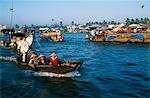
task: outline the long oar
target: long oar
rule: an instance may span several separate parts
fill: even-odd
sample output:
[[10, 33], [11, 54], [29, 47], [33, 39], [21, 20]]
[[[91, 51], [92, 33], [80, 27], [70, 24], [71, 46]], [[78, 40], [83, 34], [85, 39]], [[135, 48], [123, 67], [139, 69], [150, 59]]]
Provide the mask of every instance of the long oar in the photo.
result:
[[36, 38], [36, 42], [37, 42], [39, 47], [41, 48], [41, 46], [37, 39]]

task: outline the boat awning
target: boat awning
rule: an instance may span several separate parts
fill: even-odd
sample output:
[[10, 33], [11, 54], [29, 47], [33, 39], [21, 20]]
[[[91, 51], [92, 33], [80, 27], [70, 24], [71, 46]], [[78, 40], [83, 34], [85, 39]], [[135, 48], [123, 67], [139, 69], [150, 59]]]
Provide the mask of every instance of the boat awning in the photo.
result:
[[39, 28], [40, 31], [49, 30], [49, 28]]
[[132, 24], [128, 26], [132, 28], [137, 28], [138, 25], [136, 24]]
[[9, 31], [14, 32], [16, 31], [13, 29], [4, 29], [0, 31], [3, 32], [11, 32]]

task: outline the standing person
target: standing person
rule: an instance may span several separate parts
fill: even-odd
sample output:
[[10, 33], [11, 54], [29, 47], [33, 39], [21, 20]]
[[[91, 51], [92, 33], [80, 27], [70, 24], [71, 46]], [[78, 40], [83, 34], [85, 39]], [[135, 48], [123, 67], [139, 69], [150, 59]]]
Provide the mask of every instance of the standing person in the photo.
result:
[[24, 36], [26, 37], [26, 41], [29, 43], [29, 47], [31, 47], [33, 40], [33, 34], [28, 35]]
[[26, 39], [27, 38], [23, 38], [23, 41], [22, 39], [18, 45], [18, 49], [22, 57], [22, 62], [25, 62], [26, 60], [26, 55], [29, 49], [29, 44]]
[[50, 55], [50, 62], [49, 63], [50, 65], [59, 66], [59, 62], [58, 57], [54, 52]]
[[96, 32], [97, 31], [93, 30], [91, 32], [92, 39], [95, 41]]
[[26, 60], [26, 55], [32, 44], [33, 40], [33, 34], [30, 34], [29, 37], [27, 33], [26, 33], [24, 38], [21, 40], [17, 42], [17, 49], [22, 57], [22, 62], [25, 62]]

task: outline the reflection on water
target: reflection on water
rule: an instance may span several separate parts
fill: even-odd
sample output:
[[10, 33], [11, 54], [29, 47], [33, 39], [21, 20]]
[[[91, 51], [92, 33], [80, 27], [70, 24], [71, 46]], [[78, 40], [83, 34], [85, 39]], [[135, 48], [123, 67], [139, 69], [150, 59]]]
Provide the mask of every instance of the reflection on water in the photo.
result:
[[[60, 59], [71, 60], [83, 60], [84, 62], [81, 69], [77, 72], [71, 73], [65, 77], [61, 77], [61, 75], [57, 75], [50, 73], [37, 73], [23, 70], [17, 67], [15, 62], [11, 62], [5, 61], [0, 60], [0, 70], [1, 78], [0, 76], [1, 81], [0, 92], [1, 97], [61, 97], [59, 98], [66, 97], [97, 97], [108, 98], [112, 97], [117, 98], [123, 97], [136, 98], [149, 98], [150, 86], [149, 87], [150, 76], [149, 72], [150, 68], [149, 45], [144, 44], [140, 44], [122, 43], [124, 44], [116, 43], [105, 43], [89, 42], [84, 39], [84, 34], [78, 33], [80, 34], [64, 34], [65, 38], [65, 42], [55, 43], [46, 41], [38, 39], [38, 34], [35, 40], [32, 48], [37, 51], [38, 54], [42, 54], [48, 57], [51, 52], [55, 51], [58, 55]], [[4, 48], [0, 47], [1, 53], [0, 58], [7, 57], [15, 57], [17, 53], [13, 50], [8, 48]], [[37, 40], [40, 44], [38, 46]], [[74, 77], [75, 74], [78, 77]], [[72, 76], [73, 77], [67, 77]]]

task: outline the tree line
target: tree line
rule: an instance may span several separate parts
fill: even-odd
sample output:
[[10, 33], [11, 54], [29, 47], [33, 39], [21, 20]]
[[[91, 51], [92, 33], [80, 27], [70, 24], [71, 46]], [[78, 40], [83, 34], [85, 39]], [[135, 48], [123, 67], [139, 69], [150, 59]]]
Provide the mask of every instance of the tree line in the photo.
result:
[[[125, 23], [126, 25], [135, 24], [145, 24], [150, 26], [150, 19], [146, 17], [144, 18], [138, 18], [132, 19], [134, 18], [129, 19], [131, 18], [126, 18]], [[99, 22], [98, 21], [92, 22], [94, 21], [90, 21], [84, 24], [87, 24], [84, 26], [89, 26], [95, 24], [106, 26], [108, 25], [112, 25], [113, 23], [113, 25], [120, 24], [120, 22], [112, 21], [108, 21], [104, 20]], [[60, 27], [65, 28], [66, 27], [61, 20], [59, 24], [54, 24], [50, 26], [47, 25], [41, 26], [36, 25], [32, 24], [30, 26], [28, 25], [29, 26], [25, 25], [25, 27], [29, 28], [33, 28], [46, 27]], [[21, 27], [17, 24], [16, 23], [15, 28], [19, 28]], [[75, 24], [74, 20], [73, 22], [72, 20], [71, 25], [78, 25], [76, 24]]]
[[[137, 18], [133, 19], [132, 17], [132, 19], [128, 18], [126, 18], [125, 23], [126, 25], [135, 24], [141, 24], [139, 23], [143, 24], [150, 25], [150, 19], [148, 18]], [[91, 21], [93, 22], [90, 21], [85, 24], [89, 26], [95, 24], [107, 26], [105, 25], [110, 25], [114, 24], [112, 25], [120, 24], [120, 22], [113, 21], [109, 21], [103, 20], [102, 22], [98, 22], [98, 21], [95, 22]]]
[[150, 25], [150, 19], [145, 17], [146, 18], [137, 18], [135, 19], [131, 18], [133, 19], [127, 18], [126, 19], [125, 23], [126, 21], [126, 25], [135, 24], [141, 24], [139, 23], [143, 24]]

